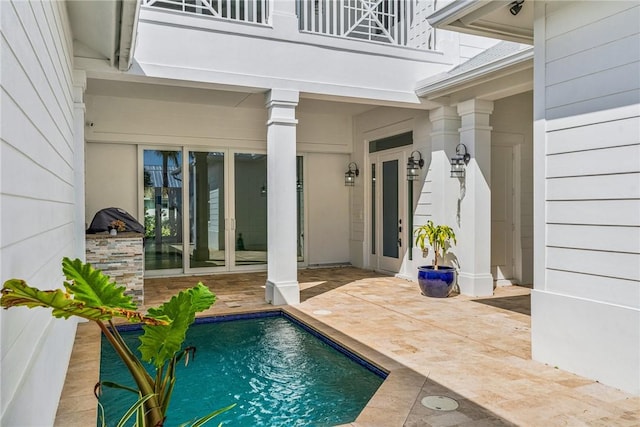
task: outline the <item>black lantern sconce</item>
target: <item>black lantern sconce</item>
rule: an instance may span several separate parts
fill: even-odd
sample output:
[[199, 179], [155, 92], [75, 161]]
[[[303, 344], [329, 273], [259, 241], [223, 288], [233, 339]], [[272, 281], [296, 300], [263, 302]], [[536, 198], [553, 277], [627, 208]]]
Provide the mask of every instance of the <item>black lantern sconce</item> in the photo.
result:
[[[360, 175], [359, 174], [359, 170], [357, 165], [355, 162], [351, 162], [348, 166], [348, 170], [345, 174], [345, 186], [354, 186], [355, 184], [355, 178]], [[356, 169], [352, 169], [352, 164], [353, 166]]]
[[[413, 151], [408, 159], [407, 164], [407, 180], [410, 181], [418, 180], [420, 175], [420, 169], [422, 169], [424, 165], [424, 161], [420, 152], [418, 151]], [[419, 157], [417, 160], [414, 156], [416, 152]]]
[[456, 155], [450, 159], [451, 169], [450, 176], [453, 178], [465, 178], [465, 166], [470, 162], [470, 156], [467, 152], [467, 147], [463, 144], [458, 144], [456, 147]]
[[510, 6], [509, 10], [512, 15], [515, 16], [520, 12], [523, 6], [524, 0], [516, 0], [511, 3]]

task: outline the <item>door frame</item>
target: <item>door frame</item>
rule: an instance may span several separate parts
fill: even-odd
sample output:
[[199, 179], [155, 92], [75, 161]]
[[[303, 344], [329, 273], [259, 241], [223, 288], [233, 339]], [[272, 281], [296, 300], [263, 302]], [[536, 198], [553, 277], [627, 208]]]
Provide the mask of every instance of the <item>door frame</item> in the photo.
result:
[[[494, 280], [497, 286], [501, 286], [513, 284], [522, 283], [523, 278], [522, 273], [523, 269], [522, 236], [522, 216], [521, 212], [522, 194], [522, 149], [524, 142], [524, 135], [515, 133], [497, 132], [492, 132], [492, 148], [495, 146], [504, 146], [512, 148], [513, 152], [512, 161], [512, 182], [513, 186], [512, 205], [512, 218], [513, 224], [512, 233], [512, 244], [513, 256], [511, 264], [512, 274], [512, 280], [501, 280], [497, 281], [494, 275]], [[491, 263], [491, 272], [495, 266]]]
[[[367, 154], [367, 170], [365, 175], [368, 179], [365, 186], [368, 195], [367, 200], [367, 239], [368, 267], [378, 271], [397, 274], [401, 273], [404, 262], [410, 248], [410, 244], [407, 240], [407, 228], [409, 224], [407, 208], [408, 204], [408, 188], [405, 171], [408, 154], [414, 146], [411, 145], [399, 147]], [[382, 255], [383, 243], [382, 234], [383, 230], [382, 213], [382, 163], [391, 160], [398, 160], [398, 218], [401, 223], [402, 231], [398, 232], [402, 243], [399, 249], [398, 259], [394, 261]], [[372, 199], [371, 192], [375, 185], [376, 202], [375, 213], [376, 237], [374, 246], [372, 231]], [[374, 163], [376, 167], [376, 177], [375, 184], [372, 184], [371, 167]]]
[[[183, 176], [182, 193], [182, 267], [178, 269], [145, 270], [145, 275], [152, 277], [175, 276], [194, 274], [208, 274], [247, 271], [266, 271], [267, 263], [256, 265], [235, 265], [235, 197], [234, 164], [233, 160], [236, 153], [243, 153], [266, 154], [266, 149], [210, 146], [144, 145], [138, 145], [138, 218], [144, 218], [144, 151], [149, 150], [172, 150], [181, 151]], [[217, 267], [189, 267], [189, 256], [184, 255], [189, 253], [190, 237], [189, 223], [190, 215], [188, 209], [190, 201], [189, 192], [190, 183], [188, 154], [193, 151], [204, 152], [224, 152], [224, 171], [225, 193], [224, 197], [225, 209], [224, 215], [225, 227], [225, 265]]]

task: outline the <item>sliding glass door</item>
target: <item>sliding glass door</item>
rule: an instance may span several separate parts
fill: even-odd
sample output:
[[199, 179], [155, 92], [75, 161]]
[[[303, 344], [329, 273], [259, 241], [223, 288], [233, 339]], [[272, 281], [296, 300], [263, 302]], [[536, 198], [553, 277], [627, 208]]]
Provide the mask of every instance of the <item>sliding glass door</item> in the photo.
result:
[[234, 260], [234, 266], [248, 266], [265, 265], [267, 261], [267, 194], [269, 190], [266, 183], [267, 177], [267, 159], [266, 154], [250, 153], [234, 153], [234, 181], [233, 185], [234, 191], [234, 219], [231, 224], [235, 241]]
[[145, 250], [145, 270], [161, 270], [166, 274], [174, 271], [179, 272], [183, 267], [182, 253], [183, 249], [182, 228], [182, 194], [183, 176], [181, 166], [183, 153], [179, 150], [161, 149], [163, 150], [143, 150], [143, 161], [144, 198]]
[[226, 247], [227, 247], [225, 225], [225, 170], [224, 166], [225, 156], [223, 152], [213, 152], [189, 151], [189, 189], [188, 193], [189, 207], [189, 269], [223, 267], [228, 265]]
[[[146, 229], [145, 246], [145, 269], [150, 276], [157, 275], [264, 269], [267, 261], [267, 156], [263, 153], [225, 149], [203, 150], [173, 149], [142, 149], [144, 176], [144, 196], [143, 205]], [[298, 262], [304, 262], [304, 221], [303, 158], [297, 157], [297, 198], [298, 220], [292, 226], [297, 228]]]

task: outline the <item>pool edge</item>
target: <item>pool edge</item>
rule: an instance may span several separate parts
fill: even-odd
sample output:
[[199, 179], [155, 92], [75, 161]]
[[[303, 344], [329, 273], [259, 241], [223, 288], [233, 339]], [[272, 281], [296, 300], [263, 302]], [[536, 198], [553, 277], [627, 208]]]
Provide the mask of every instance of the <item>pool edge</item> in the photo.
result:
[[291, 306], [283, 306], [281, 310], [322, 334], [346, 349], [387, 373], [387, 376], [381, 385], [354, 422], [341, 425], [345, 426], [403, 426], [411, 410], [418, 398], [427, 379], [425, 376], [403, 365], [361, 342], [337, 330], [318, 319]]

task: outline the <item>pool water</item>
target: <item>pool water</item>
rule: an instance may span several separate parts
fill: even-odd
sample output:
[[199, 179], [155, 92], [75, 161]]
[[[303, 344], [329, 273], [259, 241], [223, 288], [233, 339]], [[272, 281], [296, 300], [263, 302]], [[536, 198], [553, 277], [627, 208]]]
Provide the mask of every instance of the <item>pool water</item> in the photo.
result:
[[[334, 348], [283, 316], [269, 317], [195, 324], [189, 330], [185, 344], [198, 347], [195, 358], [186, 368], [182, 362], [177, 370], [177, 379], [165, 426], [176, 426], [236, 402], [233, 409], [213, 419], [209, 424], [217, 426], [220, 422], [229, 426], [331, 426], [354, 421], [381, 384], [383, 378]], [[121, 361], [103, 336], [100, 379], [133, 386], [134, 382]], [[137, 399], [131, 392], [106, 388], [100, 400], [104, 407], [108, 426], [115, 425], [122, 415]], [[137, 352], [139, 331], [120, 332], [131, 349]], [[153, 374], [153, 367], [147, 369]]]

